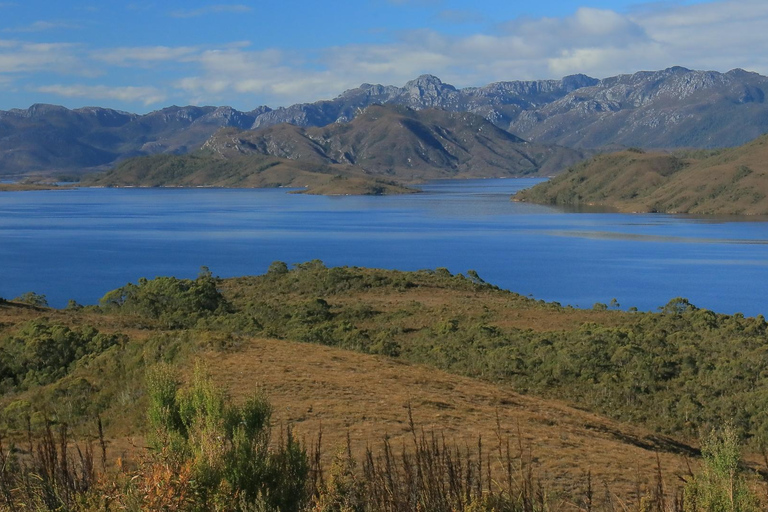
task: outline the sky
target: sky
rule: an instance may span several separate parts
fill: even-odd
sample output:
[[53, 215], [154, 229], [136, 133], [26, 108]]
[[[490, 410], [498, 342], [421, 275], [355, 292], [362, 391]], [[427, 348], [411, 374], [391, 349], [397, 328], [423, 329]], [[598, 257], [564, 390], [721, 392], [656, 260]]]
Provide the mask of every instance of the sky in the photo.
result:
[[142, 114], [171, 105], [228, 105], [245, 111], [264, 105], [275, 107], [336, 97], [344, 91], [366, 82], [400, 86], [426, 72], [458, 87], [479, 86], [496, 81], [550, 79], [581, 73], [597, 78], [675, 66], [724, 72], [737, 67], [768, 75], [768, 0], [681, 0], [640, 3], [624, 0], [473, 0], [350, 0], [334, 1], [284, 0], [226, 3], [199, 0], [161, 1], [0, 0], [0, 110], [29, 107], [32, 103], [52, 103], [68, 107], [103, 106]]

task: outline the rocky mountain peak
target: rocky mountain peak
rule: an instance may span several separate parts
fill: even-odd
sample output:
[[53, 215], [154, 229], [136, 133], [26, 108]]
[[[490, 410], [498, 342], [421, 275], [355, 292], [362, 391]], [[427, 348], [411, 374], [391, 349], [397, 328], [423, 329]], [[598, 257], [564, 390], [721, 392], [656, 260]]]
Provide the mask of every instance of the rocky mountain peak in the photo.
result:
[[575, 74], [573, 75], [569, 75], [561, 79], [562, 87], [570, 92], [577, 89], [585, 87], [590, 87], [596, 85], [600, 82], [599, 80], [588, 76], [584, 74]]
[[407, 98], [403, 103], [409, 104], [417, 108], [427, 108], [431, 107], [442, 106], [444, 96], [455, 96], [458, 92], [456, 88], [452, 85], [443, 83], [440, 79], [432, 75], [421, 75], [421, 76], [406, 83], [403, 89], [403, 95]]
[[455, 90], [453, 86], [443, 83], [440, 78], [430, 74], [423, 74], [413, 80], [409, 81], [405, 84], [405, 89], [408, 89], [416, 87], [421, 88], [442, 88], [442, 86]]

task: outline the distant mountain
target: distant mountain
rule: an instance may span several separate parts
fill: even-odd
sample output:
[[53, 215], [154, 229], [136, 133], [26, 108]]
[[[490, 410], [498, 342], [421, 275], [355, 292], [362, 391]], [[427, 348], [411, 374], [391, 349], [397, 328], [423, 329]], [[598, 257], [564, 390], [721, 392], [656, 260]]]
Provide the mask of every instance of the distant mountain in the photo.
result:
[[672, 213], [768, 215], [768, 134], [740, 147], [700, 153], [705, 154], [674, 155], [662, 153], [643, 153], [640, 149], [600, 155], [579, 165], [551, 180], [516, 194], [513, 200], [574, 206], [599, 205], [630, 212], [663, 212]]
[[257, 130], [221, 129], [204, 144], [201, 150], [189, 155], [157, 155], [128, 158], [111, 171], [85, 178], [83, 184], [93, 186], [130, 186], [309, 187], [309, 192], [327, 194], [387, 194], [413, 192], [392, 180], [411, 182], [439, 178], [524, 176], [550, 173], [584, 159], [583, 153], [566, 148], [531, 144], [501, 129], [479, 116], [468, 113], [454, 113], [431, 109], [416, 111], [407, 107], [374, 105], [367, 108], [349, 123], [339, 123], [320, 128], [305, 128], [284, 124]]
[[221, 130], [204, 144], [203, 148], [226, 158], [252, 154], [262, 154], [318, 164], [348, 164], [356, 166], [368, 174], [407, 180], [465, 177], [491, 177], [537, 175], [551, 175], [585, 158], [583, 153], [567, 148], [529, 143], [497, 127], [482, 117], [469, 113], [455, 113], [434, 109], [416, 111], [408, 107], [374, 105], [361, 110], [352, 121], [315, 128], [307, 128], [284, 124], [257, 130], [240, 131], [232, 129]]
[[603, 149], [612, 147], [677, 148], [685, 147], [706, 148], [728, 147], [743, 144], [768, 131], [768, 104], [764, 101], [768, 90], [768, 77], [738, 69], [723, 73], [674, 67], [665, 70], [622, 75], [599, 80], [583, 75], [575, 75], [556, 80], [499, 82], [480, 87], [458, 89], [431, 75], [424, 75], [400, 88], [396, 87], [364, 84], [331, 100], [276, 109], [258, 116], [253, 128], [287, 122], [302, 126], [316, 126], [351, 120], [365, 106], [376, 103], [404, 105], [415, 109], [438, 108], [455, 112], [467, 111], [481, 115], [501, 128], [533, 142], [581, 148]]
[[50, 105], [35, 105], [25, 110], [0, 111], [0, 175], [63, 171], [68, 172], [108, 168], [126, 157], [160, 153], [186, 153], [197, 149], [220, 128], [257, 129], [288, 123], [303, 127], [317, 127], [352, 121], [367, 107], [377, 104], [398, 105], [418, 110], [429, 109], [475, 113], [510, 133], [538, 144], [554, 144], [585, 149], [601, 149], [621, 147], [666, 148], [713, 148], [740, 145], [768, 131], [767, 77], [737, 69], [724, 73], [677, 68], [624, 75], [599, 80], [579, 74], [556, 80], [498, 82], [481, 87], [456, 88], [431, 75], [423, 75], [401, 87], [364, 84], [333, 99], [275, 109], [263, 107], [244, 113], [228, 107], [169, 107], [143, 116], [102, 108], [69, 109]]
[[676, 67], [656, 72], [644, 72], [604, 79], [594, 86], [582, 88], [539, 108], [521, 113], [507, 128], [524, 137], [542, 143], [555, 143], [573, 147], [594, 148], [616, 145], [650, 148], [713, 148], [738, 146], [768, 132], [768, 104], [764, 101], [768, 90], [768, 77], [737, 69], [725, 73], [697, 71]]
[[572, 91], [599, 83], [596, 79], [581, 75], [576, 75], [557, 80], [523, 81], [500, 82], [481, 87], [458, 89], [432, 75], [423, 75], [401, 87], [364, 84], [357, 88], [346, 91], [334, 99], [276, 109], [258, 116], [252, 128], [256, 128], [286, 123], [302, 126], [323, 126], [337, 122], [346, 122], [357, 116], [361, 109], [374, 104], [388, 104], [405, 106], [415, 109], [437, 108], [454, 112], [471, 112], [482, 116], [504, 129], [525, 110], [534, 109], [563, 97]]
[[144, 115], [138, 115], [104, 108], [90, 107], [72, 110], [60, 106], [37, 104], [25, 110], [0, 111], [0, 175], [7, 175], [62, 171], [70, 172], [110, 167], [119, 160], [133, 156], [160, 153], [184, 153], [198, 149], [215, 131], [224, 126], [250, 127], [258, 115], [266, 111], [266, 107], [244, 113], [228, 107], [169, 107]]

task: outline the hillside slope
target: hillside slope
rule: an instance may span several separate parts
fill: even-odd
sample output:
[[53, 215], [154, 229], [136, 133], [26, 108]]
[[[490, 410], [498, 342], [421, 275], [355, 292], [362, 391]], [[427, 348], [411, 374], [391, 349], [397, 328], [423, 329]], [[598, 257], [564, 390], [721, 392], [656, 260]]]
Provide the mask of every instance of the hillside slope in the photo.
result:
[[349, 165], [321, 164], [255, 154], [225, 158], [203, 153], [190, 155], [153, 155], [126, 160], [111, 171], [86, 177], [80, 184], [87, 186], [128, 187], [215, 187], [238, 188], [264, 188], [281, 187], [304, 188], [304, 193], [327, 195], [382, 195], [412, 193], [418, 190], [400, 185], [392, 181], [365, 175], [361, 170]]
[[[407, 412], [410, 404], [417, 428], [436, 433], [458, 447], [476, 446], [480, 437], [487, 453], [505, 449], [508, 438], [516, 457], [528, 457], [536, 476], [548, 489], [575, 497], [587, 491], [587, 473], [614, 495], [628, 500], [639, 488], [643, 491], [653, 488], [658, 454], [665, 478], [671, 483], [686, 469], [685, 457], [697, 454], [695, 449], [671, 438], [569, 406], [563, 402], [522, 395], [512, 387], [448, 373], [426, 365], [413, 364], [399, 358], [367, 354], [316, 343], [306, 343], [242, 334], [244, 325], [222, 329], [225, 325], [170, 330], [166, 322], [116, 311], [56, 310], [0, 301], [0, 346], [7, 352], [11, 341], [34, 337], [41, 348], [47, 349], [51, 365], [14, 387], [5, 354], [0, 360], [5, 377], [0, 405], [5, 412], [3, 422], [10, 426], [23, 403], [40, 417], [44, 411], [60, 421], [89, 424], [96, 413], [101, 413], [108, 434], [110, 455], [130, 459], [144, 441], [144, 410], [147, 400], [142, 379], [146, 368], [159, 362], [173, 362], [184, 379], [189, 377], [196, 361], [202, 361], [215, 381], [230, 391], [236, 402], [245, 400], [259, 389], [265, 392], [274, 406], [276, 425], [291, 425], [297, 434], [311, 444], [322, 431], [322, 462], [327, 466], [349, 437], [354, 456], [360, 459], [369, 446], [378, 454], [385, 438], [396, 451], [413, 443]], [[393, 296], [387, 285], [372, 288], [365, 303], [401, 308], [415, 299], [436, 299], [435, 308], [461, 299], [469, 288], [449, 284], [434, 276], [422, 275], [406, 297]], [[55, 374], [55, 342], [94, 331], [101, 340], [116, 338], [72, 363], [64, 374]], [[546, 328], [535, 323], [542, 314], [535, 302], [511, 294], [520, 309], [516, 324]], [[253, 302], [263, 298], [246, 293], [252, 277], [224, 282], [226, 297]], [[400, 277], [392, 272], [374, 272], [363, 278], [377, 280]], [[493, 308], [510, 306], [501, 293], [484, 294], [485, 298], [497, 297], [502, 303], [488, 302]], [[579, 322], [570, 313], [557, 324]], [[347, 313], [366, 307], [349, 303]], [[315, 284], [323, 288], [322, 276]], [[292, 304], [297, 297], [287, 293]], [[24, 360], [30, 371], [35, 366]]]
[[712, 155], [698, 158], [677, 156], [668, 154], [627, 151], [597, 156], [550, 181], [516, 194], [513, 200], [573, 206], [598, 205], [629, 212], [651, 212], [740, 215], [768, 215], [768, 134], [740, 147], [719, 151]]
[[551, 175], [584, 158], [583, 153], [558, 146], [545, 146], [529, 143], [499, 128], [477, 115], [430, 109], [418, 111], [404, 107], [375, 105], [366, 108], [350, 123], [336, 123], [320, 128], [306, 128], [285, 124], [259, 130], [245, 131], [221, 130], [202, 147], [226, 158], [252, 154], [264, 154], [319, 164], [347, 164], [354, 165], [373, 175], [388, 176], [406, 180], [450, 178], [520, 176], [531, 175]]
[[169, 107], [143, 115], [96, 107], [88, 107], [72, 110], [54, 105], [36, 104], [27, 109], [0, 110], [0, 175], [23, 175], [33, 173], [79, 173], [107, 168], [122, 159], [134, 156], [161, 153], [185, 153], [197, 150], [212, 133], [223, 126], [250, 127], [258, 114], [265, 112], [265, 106], [250, 112], [240, 112], [229, 107]]

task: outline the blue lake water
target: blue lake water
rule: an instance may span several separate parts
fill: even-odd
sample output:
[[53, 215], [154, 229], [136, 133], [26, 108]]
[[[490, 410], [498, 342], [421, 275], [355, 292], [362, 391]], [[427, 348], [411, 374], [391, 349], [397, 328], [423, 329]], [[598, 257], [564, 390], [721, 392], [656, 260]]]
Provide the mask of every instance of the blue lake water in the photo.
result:
[[52, 306], [64, 306], [69, 298], [85, 304], [95, 303], [107, 291], [143, 277], [170, 275], [193, 278], [203, 264], [222, 277], [263, 273], [273, 260], [297, 263], [319, 258], [329, 265], [351, 265], [411, 270], [444, 266], [456, 273], [473, 269], [489, 282], [536, 298], [584, 307], [616, 298], [624, 309], [631, 306], [651, 311], [680, 295], [697, 305], [725, 313], [768, 314], [768, 221], [605, 213], [567, 213], [554, 208], [509, 202], [510, 194], [540, 181], [532, 179], [437, 182], [423, 187], [424, 194], [384, 197], [328, 197], [287, 194], [284, 189], [89, 189], [0, 193], [0, 297], [11, 298], [29, 290], [46, 295]]

